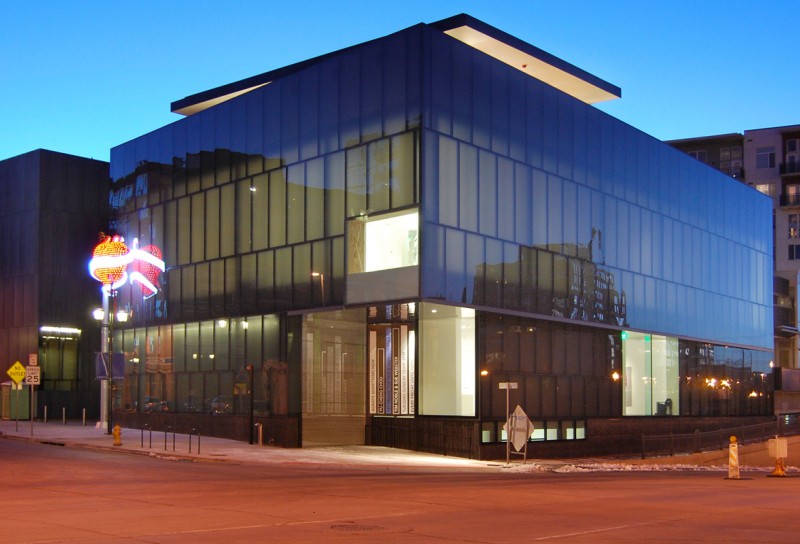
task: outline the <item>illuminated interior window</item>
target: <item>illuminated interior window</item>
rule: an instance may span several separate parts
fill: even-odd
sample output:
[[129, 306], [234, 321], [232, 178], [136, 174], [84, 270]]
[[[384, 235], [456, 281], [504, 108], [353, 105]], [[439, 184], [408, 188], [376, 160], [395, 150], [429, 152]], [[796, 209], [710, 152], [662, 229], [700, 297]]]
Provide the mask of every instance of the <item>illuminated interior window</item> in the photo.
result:
[[755, 187], [758, 191], [768, 196], [774, 196], [774, 185], [769, 183], [764, 184], [757, 184]]
[[420, 360], [419, 413], [426, 415], [475, 416], [476, 410], [475, 314], [473, 309], [426, 303], [421, 305], [420, 322]]
[[624, 382], [624, 415], [679, 415], [679, 385], [678, 342], [676, 338], [632, 332], [626, 332], [622, 337], [624, 368], [623, 376]]
[[348, 234], [349, 238], [349, 273], [360, 273], [414, 266], [418, 265], [418, 231], [419, 219], [417, 210], [398, 213], [386, 214], [372, 218], [366, 216], [358, 218], [350, 222]]

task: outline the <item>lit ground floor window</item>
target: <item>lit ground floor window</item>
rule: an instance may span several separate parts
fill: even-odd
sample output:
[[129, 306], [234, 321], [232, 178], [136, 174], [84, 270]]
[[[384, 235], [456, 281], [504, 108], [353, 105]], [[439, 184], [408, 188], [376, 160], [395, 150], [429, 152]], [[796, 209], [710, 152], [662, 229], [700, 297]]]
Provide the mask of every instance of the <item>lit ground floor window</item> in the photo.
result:
[[622, 332], [623, 362], [623, 415], [678, 415], [680, 383], [679, 372], [678, 338], [631, 332]]

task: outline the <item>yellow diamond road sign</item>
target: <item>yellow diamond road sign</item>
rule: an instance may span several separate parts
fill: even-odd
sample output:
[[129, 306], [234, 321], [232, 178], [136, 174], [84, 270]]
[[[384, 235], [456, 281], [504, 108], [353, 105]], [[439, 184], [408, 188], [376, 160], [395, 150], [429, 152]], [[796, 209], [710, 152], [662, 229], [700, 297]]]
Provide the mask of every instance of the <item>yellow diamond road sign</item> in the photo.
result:
[[25, 378], [26, 372], [26, 368], [17, 360], [13, 366], [7, 370], [7, 373], [16, 384], [18, 384]]

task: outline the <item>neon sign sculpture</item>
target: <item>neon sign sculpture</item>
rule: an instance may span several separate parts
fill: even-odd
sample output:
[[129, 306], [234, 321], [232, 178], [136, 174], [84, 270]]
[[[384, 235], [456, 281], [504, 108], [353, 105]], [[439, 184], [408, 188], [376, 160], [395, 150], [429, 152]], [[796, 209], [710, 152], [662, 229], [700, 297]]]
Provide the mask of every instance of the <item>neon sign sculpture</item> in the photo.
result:
[[115, 289], [124, 284], [127, 279], [126, 267], [131, 261], [129, 257], [129, 250], [122, 237], [116, 235], [112, 237], [104, 234], [101, 242], [94, 248], [93, 257], [89, 264], [89, 271], [91, 276], [103, 284], [103, 289]]
[[[118, 235], [112, 236], [103, 235], [103, 240], [94, 248], [93, 257], [89, 263], [89, 272], [91, 276], [102, 283], [104, 291], [111, 291], [124, 285], [130, 280], [131, 284], [138, 283], [146, 300], [156, 294], [160, 288], [158, 277], [160, 273], [165, 271], [165, 263], [162, 258], [162, 251], [156, 246], [151, 244], [142, 248], [138, 248], [138, 239], [134, 239], [133, 247], [129, 248], [124, 242], [124, 238]], [[128, 275], [129, 264], [132, 271]]]
[[157, 246], [150, 244], [138, 250], [138, 239], [134, 239], [134, 248], [131, 252], [133, 255], [133, 270], [130, 275], [130, 283], [138, 282], [143, 293], [145, 299], [150, 298], [158, 292], [160, 287], [158, 280], [159, 274], [165, 271], [165, 264], [162, 258], [162, 252]]

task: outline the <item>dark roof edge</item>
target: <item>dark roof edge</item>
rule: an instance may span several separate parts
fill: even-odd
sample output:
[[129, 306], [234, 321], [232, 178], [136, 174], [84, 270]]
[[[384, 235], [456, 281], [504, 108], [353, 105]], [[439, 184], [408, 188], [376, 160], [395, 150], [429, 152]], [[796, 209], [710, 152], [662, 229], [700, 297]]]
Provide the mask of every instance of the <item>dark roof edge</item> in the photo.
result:
[[420, 26], [426, 26], [423, 22], [382, 37], [370, 40], [293, 64], [241, 80], [227, 84], [191, 95], [171, 103], [171, 112], [177, 112], [195, 105], [254, 87], [262, 85], [294, 73], [313, 65], [367, 44], [375, 42]]
[[671, 145], [675, 144], [696, 142], [712, 140], [742, 139], [745, 137], [740, 133], [727, 133], [725, 134], [711, 135], [665, 140], [663, 142]]
[[596, 76], [526, 42], [469, 15], [463, 13], [431, 24], [430, 26], [443, 32], [464, 26], [469, 27], [530, 55], [573, 76], [583, 80], [619, 98], [621, 97], [621, 88], [610, 83]]

